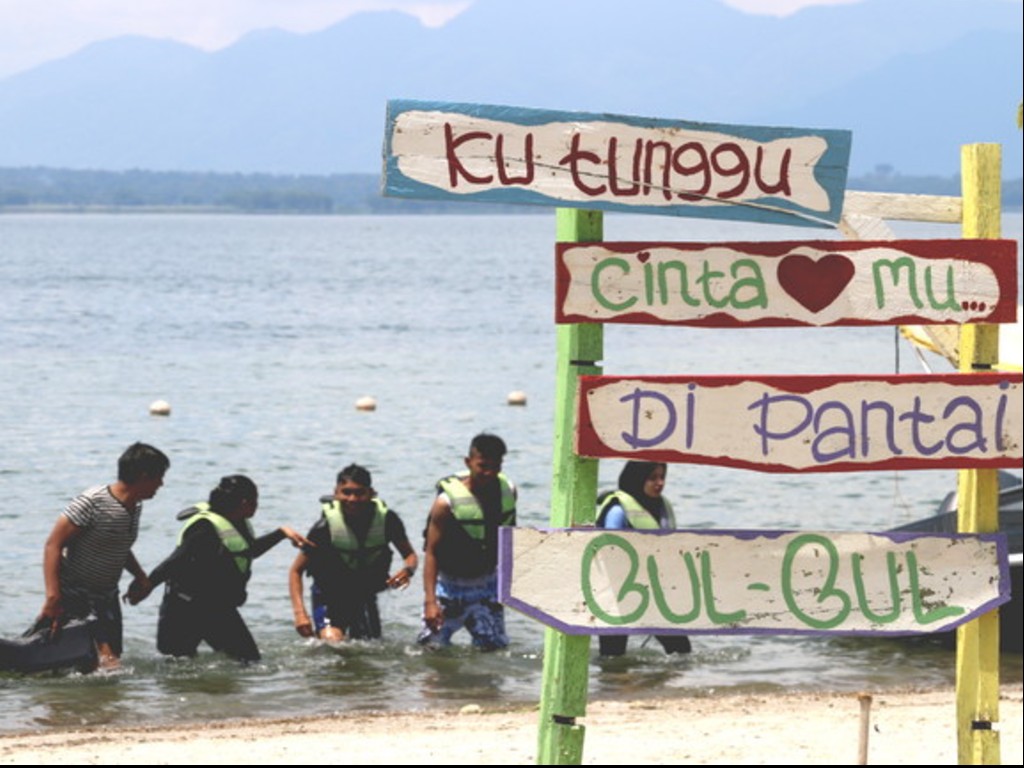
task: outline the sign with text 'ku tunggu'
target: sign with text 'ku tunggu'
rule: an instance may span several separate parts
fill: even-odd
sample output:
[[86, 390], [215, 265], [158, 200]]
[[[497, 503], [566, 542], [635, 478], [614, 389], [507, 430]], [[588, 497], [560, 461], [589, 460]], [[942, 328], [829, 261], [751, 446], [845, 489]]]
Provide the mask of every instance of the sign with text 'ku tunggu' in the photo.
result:
[[1010, 599], [1006, 535], [701, 530], [648, 532], [592, 529], [537, 530], [526, 528], [502, 528], [499, 532], [499, 595], [501, 602], [567, 634], [650, 634], [694, 633], [898, 635], [938, 632], [966, 622]]
[[388, 102], [384, 157], [384, 193], [388, 196], [455, 199], [653, 213], [808, 226], [835, 227], [841, 215], [851, 140], [849, 131], [727, 125], [489, 105], [395, 100]]
[[1024, 409], [1021, 373], [974, 373], [970, 374], [859, 376], [584, 376], [580, 378], [576, 447], [579, 456], [719, 465], [773, 472], [815, 472], [929, 468], [1020, 468], [1024, 455]]
[[556, 246], [556, 318], [557, 322], [635, 323], [719, 327], [1001, 323], [1016, 320], [1017, 269], [1016, 240], [960, 240], [679, 243], [618, 242], [560, 243]]

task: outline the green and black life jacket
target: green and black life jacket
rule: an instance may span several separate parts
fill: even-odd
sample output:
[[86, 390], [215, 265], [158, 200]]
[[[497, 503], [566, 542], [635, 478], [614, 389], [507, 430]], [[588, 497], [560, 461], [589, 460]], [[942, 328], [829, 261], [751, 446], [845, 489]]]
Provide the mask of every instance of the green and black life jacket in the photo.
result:
[[[657, 530], [663, 527], [655, 515], [643, 507], [632, 495], [620, 490], [608, 494], [601, 503], [598, 512], [598, 526], [602, 527], [608, 512], [613, 506], [618, 505], [622, 507], [626, 514], [630, 527], [637, 530]], [[665, 528], [676, 529], [676, 523], [672, 507], [668, 499], [663, 499], [666, 524]]]
[[[178, 547], [182, 544], [187, 530], [198, 521], [207, 520], [215, 529], [222, 544], [231, 555], [236, 568], [243, 577], [248, 578], [252, 559], [250, 551], [250, 543], [238, 530], [230, 520], [212, 510], [207, 502], [202, 502], [193, 506], [196, 512], [189, 517], [179, 533], [177, 541]], [[250, 523], [246, 518], [243, 522], [251, 539], [255, 537]]]
[[370, 525], [362, 542], [346, 523], [340, 500], [332, 499], [323, 503], [322, 512], [327, 523], [333, 547], [346, 567], [352, 570], [378, 569], [382, 567], [386, 570], [392, 558], [386, 535], [386, 519], [388, 510], [384, 502], [375, 498], [371, 500], [374, 507]]
[[[438, 489], [448, 496], [453, 516], [470, 538], [483, 544], [485, 536], [485, 516], [480, 503], [463, 481], [467, 477], [466, 472], [443, 478], [438, 484]], [[516, 523], [516, 499], [509, 481], [504, 474], [500, 473], [496, 476], [501, 490], [501, 517], [499, 525], [513, 527]]]

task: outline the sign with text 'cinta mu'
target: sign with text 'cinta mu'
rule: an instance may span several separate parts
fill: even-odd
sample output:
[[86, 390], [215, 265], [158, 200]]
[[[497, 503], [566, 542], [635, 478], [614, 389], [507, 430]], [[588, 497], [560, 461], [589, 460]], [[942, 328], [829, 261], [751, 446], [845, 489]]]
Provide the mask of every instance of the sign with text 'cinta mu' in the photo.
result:
[[395, 100], [388, 103], [384, 156], [384, 193], [389, 196], [454, 199], [600, 209], [812, 226], [835, 227], [841, 215], [851, 140], [849, 131], [727, 125], [475, 104]]
[[1020, 467], [1024, 456], [1024, 421], [1021, 373], [976, 373], [968, 374], [866, 376], [662, 376], [640, 377], [588, 376], [580, 377], [576, 450], [580, 456], [718, 465], [774, 472], [817, 472], [892, 469]]
[[503, 603], [568, 634], [728, 633], [765, 634], [917, 634], [948, 630], [994, 608], [1010, 599], [1006, 536], [999, 534], [931, 534], [782, 531], [614, 531], [595, 529], [540, 530], [508, 527], [499, 530], [499, 597]]
[[912, 241], [854, 242], [835, 241], [714, 243], [559, 243], [556, 247], [556, 318], [557, 322], [635, 323], [720, 327], [870, 325], [1015, 322], [1016, 316], [1016, 240], [916, 240]]

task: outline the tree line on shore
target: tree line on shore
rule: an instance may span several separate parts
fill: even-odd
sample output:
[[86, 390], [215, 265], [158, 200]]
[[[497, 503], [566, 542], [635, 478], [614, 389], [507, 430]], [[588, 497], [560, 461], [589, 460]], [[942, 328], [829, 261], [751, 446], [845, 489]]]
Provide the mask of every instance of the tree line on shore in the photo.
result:
[[[182, 211], [278, 214], [412, 214], [437, 213], [478, 214], [544, 212], [541, 207], [479, 203], [467, 207], [462, 202], [408, 200], [382, 197], [380, 179], [377, 174], [292, 175], [257, 173], [207, 173], [135, 170], [123, 171], [80, 170], [33, 167], [29, 168], [0, 168], [0, 212], [57, 211]], [[847, 188], [864, 191], [942, 195], [960, 195], [960, 176], [903, 176], [889, 166], [878, 166], [872, 173], [848, 179]], [[1018, 211], [1022, 206], [1022, 178], [1003, 180], [1003, 208]]]

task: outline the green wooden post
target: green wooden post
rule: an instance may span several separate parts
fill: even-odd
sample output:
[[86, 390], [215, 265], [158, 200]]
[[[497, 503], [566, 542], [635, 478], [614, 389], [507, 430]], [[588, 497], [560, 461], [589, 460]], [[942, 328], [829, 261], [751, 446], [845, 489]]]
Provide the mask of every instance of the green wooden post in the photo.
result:
[[[999, 719], [999, 614], [993, 610], [958, 628], [956, 672], [958, 740], [959, 764], [1000, 764]], [[996, 144], [975, 144], [962, 147], [963, 234], [965, 238], [999, 238], [1001, 233], [1001, 147]], [[958, 477], [958, 531], [967, 533], [998, 531], [998, 481], [996, 469], [961, 470]], [[960, 368], [962, 372], [987, 371], [998, 360], [999, 325], [962, 325], [960, 335]]]
[[[576, 428], [576, 396], [580, 374], [600, 374], [599, 362], [603, 359], [603, 327], [599, 324], [570, 324], [557, 327], [556, 400], [553, 463], [551, 526], [570, 527], [594, 522], [597, 487], [598, 461], [577, 457], [574, 450]], [[576, 718], [585, 715], [588, 689], [590, 636], [569, 636], [546, 627], [538, 739], [538, 764], [581, 764], [585, 727], [576, 723]], [[558, 242], [590, 242], [603, 240], [603, 213], [559, 208], [556, 213]]]

